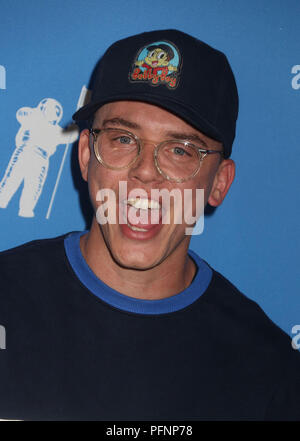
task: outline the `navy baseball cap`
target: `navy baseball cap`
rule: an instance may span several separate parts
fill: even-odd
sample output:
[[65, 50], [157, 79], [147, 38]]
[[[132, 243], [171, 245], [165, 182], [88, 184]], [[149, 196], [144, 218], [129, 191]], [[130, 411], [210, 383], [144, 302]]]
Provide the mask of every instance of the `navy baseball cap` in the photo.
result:
[[110, 46], [100, 60], [96, 68], [91, 86], [91, 99], [89, 103], [81, 108], [73, 115], [73, 119], [77, 122], [91, 119], [95, 112], [103, 105], [110, 102], [125, 100], [141, 101], [157, 105], [180, 117], [200, 131], [223, 144], [225, 159], [230, 156], [235, 135], [236, 122], [238, 113], [238, 94], [234, 76], [226, 56], [221, 52], [201, 41], [183, 32], [176, 30], [159, 30], [139, 34], [118, 41]]

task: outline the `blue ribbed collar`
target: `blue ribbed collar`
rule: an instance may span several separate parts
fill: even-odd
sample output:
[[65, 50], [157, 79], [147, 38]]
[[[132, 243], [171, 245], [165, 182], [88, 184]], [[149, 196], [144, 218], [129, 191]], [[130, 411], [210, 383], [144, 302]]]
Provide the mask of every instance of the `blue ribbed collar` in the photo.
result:
[[78, 278], [85, 287], [90, 291], [105, 302], [116, 308], [130, 312], [142, 314], [163, 314], [177, 311], [186, 307], [197, 300], [206, 290], [212, 278], [212, 269], [193, 251], [189, 250], [189, 254], [196, 264], [198, 269], [197, 273], [193, 281], [189, 287], [183, 291], [173, 296], [157, 300], [147, 300], [126, 296], [111, 288], [100, 280], [93, 272], [85, 261], [80, 249], [80, 237], [88, 231], [82, 231], [80, 232], [73, 232], [67, 235], [64, 241], [66, 254], [70, 264]]

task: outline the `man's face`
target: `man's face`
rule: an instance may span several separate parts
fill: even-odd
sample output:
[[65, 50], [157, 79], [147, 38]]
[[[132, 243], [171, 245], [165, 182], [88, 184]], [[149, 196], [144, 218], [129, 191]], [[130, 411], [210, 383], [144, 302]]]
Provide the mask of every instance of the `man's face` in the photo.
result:
[[[80, 160], [83, 177], [88, 181], [89, 191], [92, 204], [96, 213], [100, 203], [96, 200], [98, 191], [102, 189], [111, 189], [115, 192], [117, 204], [116, 209], [117, 224], [96, 225], [102, 237], [114, 260], [123, 267], [135, 269], [148, 269], [160, 264], [172, 256], [182, 257], [187, 251], [190, 239], [185, 233], [187, 225], [184, 220], [181, 224], [174, 223], [174, 203], [170, 207], [170, 223], [164, 224], [161, 219], [163, 207], [160, 211], [160, 223], [144, 225], [131, 223], [128, 210], [134, 210], [119, 192], [119, 181], [127, 181], [127, 197], [132, 190], [141, 189], [145, 191], [149, 200], [151, 199], [151, 190], [160, 190], [165, 189], [169, 191], [176, 189], [183, 195], [185, 189], [192, 190], [192, 205], [194, 213], [196, 204], [196, 189], [204, 189], [204, 203], [206, 204], [212, 191], [216, 191], [216, 180], [215, 176], [220, 166], [220, 154], [209, 155], [205, 158], [197, 175], [193, 178], [181, 183], [173, 182], [166, 179], [160, 174], [155, 165], [153, 153], [155, 149], [155, 145], [163, 141], [176, 138], [181, 139], [185, 137], [189, 139], [197, 136], [207, 145], [207, 149], [222, 150], [221, 144], [207, 137], [185, 122], [180, 118], [165, 110], [150, 104], [131, 101], [122, 101], [105, 104], [96, 113], [93, 125], [93, 129], [113, 128], [124, 129], [133, 133], [143, 140], [143, 149], [138, 159], [129, 169], [113, 170], [105, 167], [98, 162], [93, 152], [91, 138], [88, 146], [88, 135], [87, 131], [82, 132], [80, 142]], [[119, 212], [125, 219], [125, 224], [120, 224]], [[141, 213], [136, 209], [137, 216]], [[97, 222], [94, 218], [93, 225]]]

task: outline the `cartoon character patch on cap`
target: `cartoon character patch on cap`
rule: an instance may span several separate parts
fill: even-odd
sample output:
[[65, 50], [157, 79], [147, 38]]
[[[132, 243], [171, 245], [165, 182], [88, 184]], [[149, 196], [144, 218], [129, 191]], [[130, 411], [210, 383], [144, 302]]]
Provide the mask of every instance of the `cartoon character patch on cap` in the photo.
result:
[[130, 81], [135, 82], [145, 81], [156, 86], [162, 84], [166, 85], [168, 88], [173, 89], [177, 87], [179, 79], [180, 64], [180, 55], [178, 50], [175, 45], [165, 41], [159, 41], [143, 47], [138, 53], [136, 57], [131, 71], [129, 75]]

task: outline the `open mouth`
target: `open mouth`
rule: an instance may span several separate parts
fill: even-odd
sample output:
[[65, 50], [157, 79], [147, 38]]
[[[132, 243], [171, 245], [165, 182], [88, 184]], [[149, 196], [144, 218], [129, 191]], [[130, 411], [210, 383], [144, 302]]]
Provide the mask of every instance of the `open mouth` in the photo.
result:
[[162, 211], [161, 204], [157, 201], [152, 199], [140, 198], [131, 198], [123, 201], [122, 204], [123, 208], [122, 213], [123, 220], [125, 220], [124, 224], [132, 231], [138, 233], [150, 233], [151, 230], [156, 231], [161, 228]]
[[161, 207], [159, 202], [151, 199], [141, 198], [131, 198], [126, 201], [127, 203], [127, 225], [135, 231], [146, 231], [154, 225], [158, 224], [161, 218]]
[[152, 64], [152, 66], [157, 66], [158, 65], [158, 61], [153, 61]]

